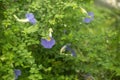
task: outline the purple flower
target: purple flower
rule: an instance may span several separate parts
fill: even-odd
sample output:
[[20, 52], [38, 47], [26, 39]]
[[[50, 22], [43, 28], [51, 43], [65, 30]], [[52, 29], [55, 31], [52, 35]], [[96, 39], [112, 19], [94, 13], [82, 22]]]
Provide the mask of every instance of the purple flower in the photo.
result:
[[50, 40], [45, 39], [41, 39], [41, 44], [44, 48], [48, 48], [48, 49], [52, 48], [55, 44], [55, 42], [54, 38], [50, 38]]
[[67, 44], [63, 46], [60, 51], [62, 53], [64, 51], [69, 51], [71, 54], [71, 56], [76, 56], [76, 54], [74, 50], [69, 46], [72, 44]]
[[89, 18], [84, 18], [84, 22], [86, 23], [90, 23], [91, 21], [91, 19]]
[[17, 69], [15, 69], [14, 72], [15, 76], [15, 80], [19, 78], [17, 77], [21, 75], [21, 70]]
[[88, 12], [88, 17], [84, 18], [83, 22], [84, 21], [86, 23], [90, 23], [94, 18], [94, 13], [92, 12]]
[[36, 19], [34, 17], [33, 13], [28, 13], [25, 15], [27, 19], [28, 19], [30, 23], [35, 24], [36, 23]]
[[88, 14], [89, 16], [94, 17], [94, 13], [92, 12], [88, 12]]
[[76, 56], [76, 54], [74, 50], [69, 46], [71, 45], [67, 45], [66, 48], [67, 51], [70, 51], [72, 56]]
[[76, 56], [76, 54], [74, 50], [72, 49], [71, 51], [71, 55], [74, 56]]
[[70, 45], [66, 45], [66, 49], [67, 51], [71, 51], [71, 49]]

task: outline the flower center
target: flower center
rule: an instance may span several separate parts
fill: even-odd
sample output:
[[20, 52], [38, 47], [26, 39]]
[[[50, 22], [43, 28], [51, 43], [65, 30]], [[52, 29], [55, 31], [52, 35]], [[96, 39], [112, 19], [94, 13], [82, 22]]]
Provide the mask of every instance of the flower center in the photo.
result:
[[47, 41], [50, 41], [52, 39], [49, 37], [48, 36]]

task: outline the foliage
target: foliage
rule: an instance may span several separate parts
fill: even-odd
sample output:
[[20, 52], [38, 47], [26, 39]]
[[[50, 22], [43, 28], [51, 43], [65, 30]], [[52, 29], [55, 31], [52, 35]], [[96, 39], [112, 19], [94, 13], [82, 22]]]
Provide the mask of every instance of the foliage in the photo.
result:
[[[118, 35], [119, 33], [119, 22], [120, 18], [116, 15], [120, 13], [113, 14], [110, 10], [103, 10], [94, 6], [94, 0], [0, 0], [0, 5], [3, 5], [0, 9], [0, 36], [0, 74], [1, 80], [13, 80], [15, 77], [14, 73], [14, 69], [21, 69], [21, 76], [19, 76], [18, 80], [76, 80], [80, 80], [84, 79], [84, 75], [88, 73], [92, 75], [96, 80], [112, 80], [112, 78], [119, 79], [120, 73], [120, 62], [119, 55], [118, 51], [120, 47], [117, 45], [120, 43], [118, 38], [120, 38]], [[48, 35], [48, 31], [49, 27], [53, 29], [53, 36], [56, 42], [55, 46], [50, 49], [45, 49], [40, 43], [41, 38], [46, 38]], [[24, 23], [16, 21], [13, 15], [17, 15], [20, 19], [25, 18], [25, 13], [33, 13], [37, 21], [37, 23], [33, 25], [29, 23]], [[70, 43], [72, 48], [76, 51], [77, 56], [75, 57], [68, 55], [61, 55], [60, 50], [62, 46], [69, 43]], [[89, 12], [93, 12], [95, 16], [93, 21], [89, 23], [83, 23], [83, 19], [88, 16], [79, 9], [82, 8]], [[64, 52], [64, 54], [71, 54], [68, 52]]]

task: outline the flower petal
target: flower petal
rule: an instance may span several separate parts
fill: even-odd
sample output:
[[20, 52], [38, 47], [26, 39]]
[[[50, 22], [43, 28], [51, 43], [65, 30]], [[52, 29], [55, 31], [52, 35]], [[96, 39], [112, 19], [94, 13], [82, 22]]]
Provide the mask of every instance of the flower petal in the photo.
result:
[[89, 16], [94, 17], [94, 13], [92, 12], [88, 12], [88, 14]]
[[48, 45], [46, 39], [41, 39], [41, 45], [46, 48], [48, 47]]
[[36, 23], [36, 19], [34, 18], [29, 20], [31, 22], [29, 23], [35, 24]]
[[41, 45], [45, 48], [49, 48], [49, 49], [53, 47], [54, 44], [55, 46], [55, 41], [52, 37], [50, 41], [45, 39], [41, 39]]
[[90, 23], [91, 22], [91, 18], [84, 18], [84, 20], [82, 20], [86, 23]]
[[18, 76], [22, 75], [21, 74], [21, 70], [17, 69], [15, 69], [14, 72], [15, 76], [15, 80], [19, 77]]
[[71, 54], [72, 56], [76, 56], [76, 54], [74, 50], [71, 50]]
[[27, 13], [26, 16], [27, 19], [31, 19], [35, 17], [34, 16], [33, 13]]
[[76, 56], [76, 54], [74, 50], [68, 45], [67, 44], [66, 50], [71, 52], [72, 57], [73, 56]]
[[36, 23], [36, 19], [34, 17], [33, 13], [28, 13], [27, 12], [26, 17], [29, 21], [30, 23], [35, 24]]
[[55, 43], [55, 40], [52, 38], [51, 37], [50, 44], [52, 47]]

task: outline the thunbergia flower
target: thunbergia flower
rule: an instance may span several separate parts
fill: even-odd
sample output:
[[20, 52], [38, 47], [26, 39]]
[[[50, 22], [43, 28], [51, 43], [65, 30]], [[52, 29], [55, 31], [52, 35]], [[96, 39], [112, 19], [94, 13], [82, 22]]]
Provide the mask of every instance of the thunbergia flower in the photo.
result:
[[41, 39], [41, 45], [45, 48], [52, 48], [55, 44], [55, 40], [52, 38], [49, 39], [51, 40], [47, 39]]
[[94, 18], [94, 13], [92, 12], [88, 12], [88, 15], [93, 18]]
[[71, 54], [71, 56], [76, 56], [76, 54], [74, 50], [70, 47], [70, 44], [67, 44], [65, 45], [61, 48], [60, 53], [64, 52], [65, 50], [70, 52]]
[[23, 19], [19, 19], [16, 15], [13, 15], [17, 21], [22, 22], [30, 22], [31, 24], [35, 24], [37, 22], [35, 18], [34, 17], [33, 13], [28, 13], [24, 16], [27, 18]]
[[15, 69], [14, 72], [15, 76], [15, 80], [19, 78], [17, 77], [21, 75], [21, 70], [19, 69]]
[[55, 44], [55, 40], [56, 39], [52, 38], [52, 33], [53, 31], [50, 27], [49, 31], [49, 35], [48, 39], [41, 39], [41, 44], [44, 48], [48, 48], [48, 49], [52, 48]]
[[36, 19], [34, 17], [33, 13], [28, 13], [27, 12], [26, 17], [29, 21], [30, 23], [35, 24], [36, 23]]
[[71, 56], [76, 56], [76, 54], [74, 50], [70, 47], [70, 46], [69, 44], [66, 48], [66, 50], [71, 52]]
[[91, 12], [86, 13], [88, 14], [88, 17], [84, 18], [83, 22], [84, 21], [86, 23], [90, 23], [94, 18], [94, 14], [95, 13]]
[[[67, 43], [66, 45], [62, 46], [61, 50], [60, 48], [60, 53], [61, 53], [65, 52], [68, 45]], [[69, 45], [70, 45], [70, 44], [69, 43]]]
[[71, 55], [74, 56], [76, 56], [76, 54], [74, 50], [72, 49], [71, 51]]

